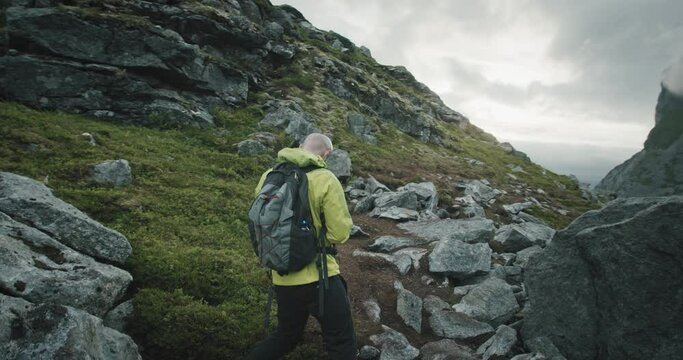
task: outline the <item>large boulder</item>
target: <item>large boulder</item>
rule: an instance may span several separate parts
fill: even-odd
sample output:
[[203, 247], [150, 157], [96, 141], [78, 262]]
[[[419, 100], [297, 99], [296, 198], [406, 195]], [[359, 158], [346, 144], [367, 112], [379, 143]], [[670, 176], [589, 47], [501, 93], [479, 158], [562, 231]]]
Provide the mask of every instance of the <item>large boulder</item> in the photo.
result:
[[21, 297], [34, 303], [51, 302], [76, 307], [97, 316], [103, 316], [125, 292], [132, 279], [129, 273], [113, 266], [97, 262], [91, 258], [81, 254], [55, 240], [45, 233], [33, 228], [17, 222], [0, 211], [0, 288], [10, 295]]
[[417, 194], [412, 191], [401, 191], [399, 192], [385, 192], [378, 196], [375, 200], [374, 204], [376, 208], [386, 209], [394, 206], [407, 209], [414, 210], [418, 210]]
[[496, 277], [492, 277], [473, 288], [463, 297], [459, 303], [454, 305], [453, 309], [458, 312], [465, 314], [477, 320], [489, 323], [494, 326], [503, 324], [512, 318], [519, 309], [519, 306], [513, 292], [512, 287], [504, 281]]
[[430, 211], [435, 212], [437, 208], [439, 198], [437, 190], [435, 186], [432, 182], [423, 182], [421, 183], [409, 183], [399, 188], [398, 191], [402, 191], [413, 192], [416, 194], [419, 205], [419, 209], [429, 210]]
[[30, 224], [37, 229], [51, 235], [53, 239], [76, 250], [99, 259], [114, 263], [123, 264], [131, 253], [131, 246], [125, 237], [116, 231], [105, 227], [71, 205], [53, 196], [51, 190], [41, 183], [26, 177], [5, 172], [0, 172], [0, 210], [14, 219], [24, 223]]
[[298, 141], [302, 141], [309, 133], [320, 132], [321, 131], [314, 126], [315, 120], [311, 114], [304, 111], [302, 107], [296, 102], [291, 100], [272, 100], [267, 102], [264, 106], [266, 113], [262, 120], [259, 123], [260, 125], [284, 129], [286, 133]]
[[124, 159], [119, 159], [117, 160], [107, 160], [94, 166], [93, 167], [93, 174], [92, 178], [95, 182], [103, 184], [109, 184], [115, 186], [126, 186], [131, 184], [133, 179], [132, 176], [132, 171], [128, 161]]
[[[0, 343], [0, 352], [9, 359], [46, 360], [95, 359], [112, 360], [137, 360], [141, 359], [136, 345], [130, 337], [110, 328], [104, 326], [101, 319], [78, 309], [57, 304], [48, 303], [34, 306], [17, 316], [12, 323], [12, 335], [9, 341]], [[0, 304], [4, 304], [6, 296], [0, 294]], [[0, 325], [4, 327], [11, 324]]]
[[476, 275], [484, 274], [489, 272], [491, 267], [491, 256], [492, 252], [488, 244], [484, 243], [470, 244], [459, 240], [447, 239], [437, 243], [437, 245], [429, 256], [429, 271], [455, 277], [459, 279], [464, 279]]
[[683, 353], [683, 337], [679, 328], [683, 320], [683, 296], [680, 290], [683, 286], [683, 221], [683, 196], [672, 197], [626, 198], [611, 202], [602, 209], [585, 213], [557, 235], [541, 254], [531, 258], [525, 270], [525, 281], [531, 310], [526, 316], [522, 332], [525, 342], [540, 336], [547, 336], [567, 358], [580, 360], [600, 358], [611, 359], [643, 358], [672, 359]]
[[458, 184], [458, 187], [463, 190], [465, 196], [470, 195], [476, 201], [480, 203], [488, 203], [503, 193], [501, 191], [493, 188], [489, 185], [488, 181], [482, 180], [470, 180], [465, 182]]
[[335, 176], [341, 180], [346, 180], [351, 176], [352, 166], [351, 159], [347, 151], [339, 149], [335, 149], [326, 160], [327, 167]]
[[555, 233], [555, 230], [545, 225], [529, 222], [523, 222], [525, 223], [504, 225], [498, 229], [494, 238], [489, 244], [493, 250], [499, 253], [515, 253], [529, 247], [536, 245], [543, 247], [551, 240]]
[[495, 227], [493, 221], [486, 219], [467, 219], [463, 220], [449, 219], [430, 221], [411, 222], [399, 224], [400, 228], [420, 238], [430, 241], [453, 240], [457, 240], [469, 243], [487, 243], [493, 239], [495, 231]]

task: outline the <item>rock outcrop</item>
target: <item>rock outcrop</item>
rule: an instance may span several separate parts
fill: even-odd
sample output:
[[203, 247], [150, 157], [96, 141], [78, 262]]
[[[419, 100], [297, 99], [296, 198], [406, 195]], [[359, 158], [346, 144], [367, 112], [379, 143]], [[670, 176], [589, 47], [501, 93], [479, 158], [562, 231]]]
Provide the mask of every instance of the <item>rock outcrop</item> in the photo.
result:
[[55, 359], [59, 360], [87, 358], [92, 359], [140, 359], [137, 346], [129, 336], [104, 325], [102, 319], [123, 297], [132, 279], [129, 273], [115, 266], [125, 262], [131, 251], [130, 245], [123, 235], [98, 223], [72, 206], [53, 196], [51, 191], [43, 184], [22, 176], [0, 171], [0, 320], [0, 352], [9, 359]]
[[683, 195], [683, 95], [671, 92], [663, 85], [658, 100], [655, 115], [655, 126], [650, 132], [644, 145], [644, 149], [610, 171], [595, 188], [597, 192], [619, 197]]
[[680, 290], [683, 286], [683, 221], [683, 196], [666, 197], [629, 198], [615, 200], [602, 209], [585, 213], [557, 235], [545, 250], [531, 257], [525, 271], [525, 280], [531, 309], [525, 319], [522, 333], [526, 343], [540, 336], [547, 336], [568, 359], [603, 359], [677, 358], [683, 351], [683, 340], [679, 326], [683, 319], [683, 301]]

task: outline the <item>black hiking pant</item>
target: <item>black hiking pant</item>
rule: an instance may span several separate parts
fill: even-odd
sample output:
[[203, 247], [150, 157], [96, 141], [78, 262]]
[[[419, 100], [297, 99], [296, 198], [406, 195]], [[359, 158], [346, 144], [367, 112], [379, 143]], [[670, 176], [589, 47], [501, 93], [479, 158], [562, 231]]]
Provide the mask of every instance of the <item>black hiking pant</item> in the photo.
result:
[[329, 277], [329, 287], [325, 293], [323, 314], [322, 318], [318, 316], [318, 282], [303, 285], [291, 286], [274, 286], [278, 307], [278, 328], [266, 338], [255, 346], [247, 357], [248, 360], [271, 360], [280, 359], [295, 347], [301, 340], [309, 315], [314, 315], [321, 325], [326, 354], [330, 360], [356, 360], [357, 347], [345, 282], [340, 275]]

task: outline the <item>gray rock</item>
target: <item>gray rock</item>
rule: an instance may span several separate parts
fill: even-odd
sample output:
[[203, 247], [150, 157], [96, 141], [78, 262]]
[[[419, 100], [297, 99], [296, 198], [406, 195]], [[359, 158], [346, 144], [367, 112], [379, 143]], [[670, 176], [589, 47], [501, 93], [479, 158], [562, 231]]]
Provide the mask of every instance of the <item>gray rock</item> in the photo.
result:
[[524, 222], [526, 223], [505, 225], [501, 226], [497, 232], [493, 240], [490, 241], [489, 244], [493, 250], [499, 253], [515, 253], [531, 246], [536, 245], [543, 247], [551, 240], [555, 233], [555, 230], [547, 226], [541, 224]]
[[[526, 316], [522, 333], [525, 341], [546, 335], [568, 359], [592, 359], [602, 356], [609, 359], [642, 358], [677, 358], [683, 351], [683, 338], [680, 331], [680, 324], [683, 320], [683, 303], [680, 290], [683, 286], [683, 269], [680, 265], [683, 257], [682, 237], [683, 229], [683, 196], [644, 198], [626, 198], [613, 201], [600, 210], [587, 212], [557, 234], [541, 255], [533, 256], [525, 270], [525, 281], [531, 310]], [[571, 294], [571, 301], [567, 301], [567, 294]]]
[[451, 308], [450, 304], [449, 304], [437, 296], [435, 295], [427, 295], [423, 300], [423, 306], [425, 311], [431, 315], [436, 312], [443, 310], [450, 310]]
[[458, 304], [453, 305], [453, 309], [458, 312], [468, 315], [475, 319], [489, 323], [494, 326], [503, 324], [512, 318], [519, 309], [519, 307], [511, 287], [504, 281], [498, 278], [492, 277], [470, 290], [461, 300]]
[[419, 350], [411, 345], [403, 334], [384, 325], [382, 325], [383, 333], [370, 336], [370, 341], [381, 348], [380, 360], [413, 360], [419, 356]]
[[491, 250], [488, 244], [481, 243], [475, 244], [469, 244], [459, 240], [447, 239], [437, 243], [437, 245], [429, 256], [429, 269], [431, 272], [442, 273], [460, 279], [464, 279], [476, 275], [489, 273], [491, 265]]
[[539, 246], [535, 245], [535, 246], [530, 247], [520, 251], [516, 254], [516, 258], [514, 264], [514, 265], [519, 267], [526, 268], [530, 258], [536, 254], [542, 252], [544, 249]]
[[16, 323], [19, 327], [13, 330], [23, 335], [0, 345], [0, 351], [10, 359], [62, 360], [83, 359], [139, 360], [138, 348], [131, 338], [117, 331], [104, 326], [101, 319], [80, 310], [66, 306], [55, 304], [42, 304], [34, 307], [24, 313]]
[[470, 180], [457, 185], [464, 191], [464, 195], [468, 195], [472, 196], [474, 200], [480, 203], [486, 203], [502, 194], [500, 190], [495, 189], [486, 183], [480, 180]]
[[128, 161], [124, 159], [120, 159], [118, 160], [108, 160], [98, 164], [93, 167], [93, 180], [98, 183], [114, 185], [115, 186], [126, 186], [131, 184], [133, 179], [132, 176], [132, 171]]
[[393, 253], [393, 257], [400, 258], [407, 256], [411, 259], [412, 263], [412, 267], [417, 271], [420, 267], [420, 261], [425, 254], [429, 251], [421, 248], [403, 248], [398, 250]]
[[369, 176], [367, 180], [366, 181], [366, 187], [365, 189], [371, 194], [376, 194], [384, 192], [390, 192], [390, 189], [388, 187], [377, 180], [372, 176]]
[[435, 212], [437, 208], [438, 202], [438, 194], [437, 190], [435, 186], [432, 182], [423, 182], [421, 183], [409, 183], [403, 186], [398, 189], [399, 192], [414, 192], [420, 205], [419, 209], [429, 210], [427, 211]]
[[420, 214], [415, 210], [403, 208], [395, 206], [391, 206], [391, 207], [384, 209], [376, 207], [371, 215], [371, 216], [376, 217], [389, 219], [393, 220], [402, 221], [417, 220]]
[[377, 139], [374, 134], [376, 130], [375, 126], [363, 115], [359, 113], [351, 113], [347, 114], [347, 119], [348, 127], [352, 134], [359, 138], [365, 142], [371, 144], [377, 144]]
[[517, 341], [517, 331], [510, 327], [501, 324], [497, 329], [495, 334], [478, 348], [476, 352], [477, 354], [482, 355], [482, 360], [506, 358]]
[[420, 349], [421, 359], [424, 360], [476, 360], [479, 358], [474, 354], [473, 354], [471, 349], [465, 346], [461, 345], [450, 339], [443, 339], [438, 341], [427, 343]]
[[420, 238], [430, 241], [457, 240], [469, 243], [487, 243], [494, 238], [495, 228], [493, 221], [486, 219], [468, 219], [464, 220], [448, 219], [429, 221], [411, 222], [397, 225], [402, 229]]
[[273, 152], [273, 149], [267, 147], [257, 140], [248, 139], [242, 141], [237, 144], [238, 154], [242, 156], [253, 156], [265, 153]]
[[378, 358], [380, 354], [380, 350], [372, 346], [368, 345], [364, 345], [360, 350], [358, 355], [358, 359], [361, 360], [373, 360]]
[[348, 179], [351, 175], [352, 168], [352, 164], [351, 159], [347, 151], [339, 149], [334, 149], [330, 156], [326, 160], [326, 164], [328, 169], [334, 173], [336, 177], [342, 180]]
[[516, 222], [530, 222], [539, 224], [543, 225], [547, 225], [544, 221], [538, 218], [523, 211], [522, 211], [514, 215], [511, 216], [512, 220]]
[[381, 309], [378, 303], [375, 299], [369, 299], [362, 302], [362, 304], [369, 319], [374, 323], [379, 324], [381, 320]]
[[526, 347], [533, 352], [544, 356], [549, 359], [556, 360], [566, 360], [566, 359], [559, 350], [552, 342], [547, 336], [540, 336], [535, 338], [527, 340], [525, 343]]
[[53, 196], [52, 192], [43, 184], [25, 177], [5, 172], [0, 172], [0, 210], [18, 221], [30, 224], [37, 229], [50, 234], [52, 238], [74, 249], [96, 258], [122, 264], [127, 259], [131, 252], [131, 246], [125, 237], [116, 231], [107, 228], [92, 219], [74, 207]]
[[286, 133], [290, 135], [297, 141], [302, 141], [308, 134], [321, 131], [313, 125], [315, 121], [312, 115], [304, 111], [299, 104], [291, 100], [270, 100], [265, 105], [266, 113], [264, 117], [259, 123], [262, 126], [269, 126], [284, 129]]
[[407, 325], [413, 329], [418, 333], [421, 333], [422, 319], [422, 299], [403, 287], [400, 281], [397, 280], [394, 285], [397, 292], [397, 313], [405, 323]]
[[[225, 63], [214, 61], [196, 45], [186, 43], [180, 35], [169, 28], [132, 26], [121, 29], [110, 22], [98, 22], [90, 18], [79, 16], [77, 12], [56, 7], [28, 9], [13, 7], [7, 10], [6, 32], [11, 42], [21, 41], [32, 46], [29, 52], [53, 54], [50, 58], [27, 56], [0, 57], [1, 66], [18, 70], [5, 73], [0, 79], [0, 88], [5, 89], [4, 97], [37, 107], [92, 114], [110, 114], [105, 116], [113, 119], [140, 123], [149, 122], [151, 114], [169, 124], [202, 127], [213, 126], [213, 117], [208, 113], [212, 105], [236, 105], [246, 102], [248, 90], [248, 77], [246, 73]], [[192, 34], [205, 34], [209, 31], [199, 31], [190, 23], [195, 20], [204, 25], [215, 22], [202, 15], [185, 17], [185, 28]], [[212, 29], [224, 29], [222, 36], [231, 28], [234, 32], [225, 38], [237, 38], [236, 33], [247, 34], [251, 26], [238, 31], [236, 26], [217, 26]], [[126, 75], [126, 69], [144, 69], [147, 75], [143, 78]], [[262, 45], [252, 31], [249, 36], [240, 37], [246, 45], [249, 38]], [[165, 14], [158, 17], [167, 23], [177, 17]], [[247, 49], [237, 52], [248, 57]]]
[[369, 196], [369, 193], [367, 191], [360, 189], [352, 189], [348, 192], [349, 198], [354, 199], [362, 198], [365, 197]]
[[376, 195], [373, 195], [362, 198], [356, 204], [353, 209], [353, 213], [355, 214], [359, 214], [366, 213], [374, 209], [374, 205], [376, 197]]
[[85, 256], [58, 242], [43, 232], [15, 221], [0, 211], [0, 288], [10, 295], [20, 297], [35, 303], [49, 302], [76, 307], [97, 316], [103, 316], [125, 292], [132, 279], [130, 273], [112, 266], [96, 262], [92, 258]]
[[344, 47], [342, 43], [339, 39], [335, 39], [332, 43], [331, 45], [335, 50], [344, 51], [348, 50], [348, 49]]
[[405, 247], [421, 245], [426, 243], [426, 241], [418, 239], [414, 239], [408, 238], [385, 235], [375, 239], [373, 243], [368, 246], [371, 251], [382, 252], [390, 252], [400, 248]]
[[120, 332], [125, 333], [128, 324], [133, 317], [134, 313], [134, 306], [132, 300], [128, 300], [118, 305], [107, 313], [103, 319], [104, 325]]
[[285, 44], [275, 44], [270, 51], [274, 54], [284, 59], [288, 60], [293, 58], [296, 53], [296, 49], [293, 45]]
[[461, 211], [465, 218], [486, 218], [486, 214], [484, 208], [475, 201], [472, 195], [467, 195], [467, 196], [454, 199], [456, 205], [460, 206]]
[[464, 314], [448, 310], [442, 310], [434, 313], [429, 317], [429, 323], [434, 333], [438, 336], [459, 340], [477, 340], [494, 333], [494, 329], [490, 325], [476, 320]]
[[350, 235], [351, 237], [364, 236], [369, 236], [369, 234], [362, 230], [362, 228], [356, 225], [353, 225], [351, 230]]
[[515, 215], [535, 205], [531, 202], [523, 202], [525, 203], [521, 203], [507, 204], [503, 205], [503, 209], [509, 214], [511, 215]]
[[393, 206], [407, 209], [412, 210], [418, 210], [417, 195], [415, 192], [409, 191], [401, 191], [399, 192], [385, 192], [377, 197], [374, 204], [376, 208], [387, 209]]
[[407, 254], [396, 256], [388, 254], [369, 252], [364, 251], [357, 249], [353, 251], [353, 256], [358, 256], [379, 259], [390, 263], [395, 265], [401, 275], [405, 275], [411, 268], [413, 263], [412, 257]]
[[269, 39], [274, 40], [279, 40], [282, 36], [284, 33], [284, 28], [279, 24], [275, 22], [267, 22], [264, 28], [264, 33]]
[[370, 49], [364, 46], [360, 46], [359, 51], [363, 54], [369, 57], [372, 57]]

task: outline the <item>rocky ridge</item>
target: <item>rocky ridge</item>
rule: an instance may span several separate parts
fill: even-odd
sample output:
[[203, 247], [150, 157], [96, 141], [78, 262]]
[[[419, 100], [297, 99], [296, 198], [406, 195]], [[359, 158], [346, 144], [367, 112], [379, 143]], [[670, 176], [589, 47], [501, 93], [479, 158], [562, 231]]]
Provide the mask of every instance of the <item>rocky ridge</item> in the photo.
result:
[[617, 197], [652, 196], [658, 196], [679, 195], [683, 194], [683, 96], [671, 92], [663, 83], [655, 111], [655, 126], [650, 132], [644, 144], [644, 149], [610, 171], [594, 188], [597, 192]]

